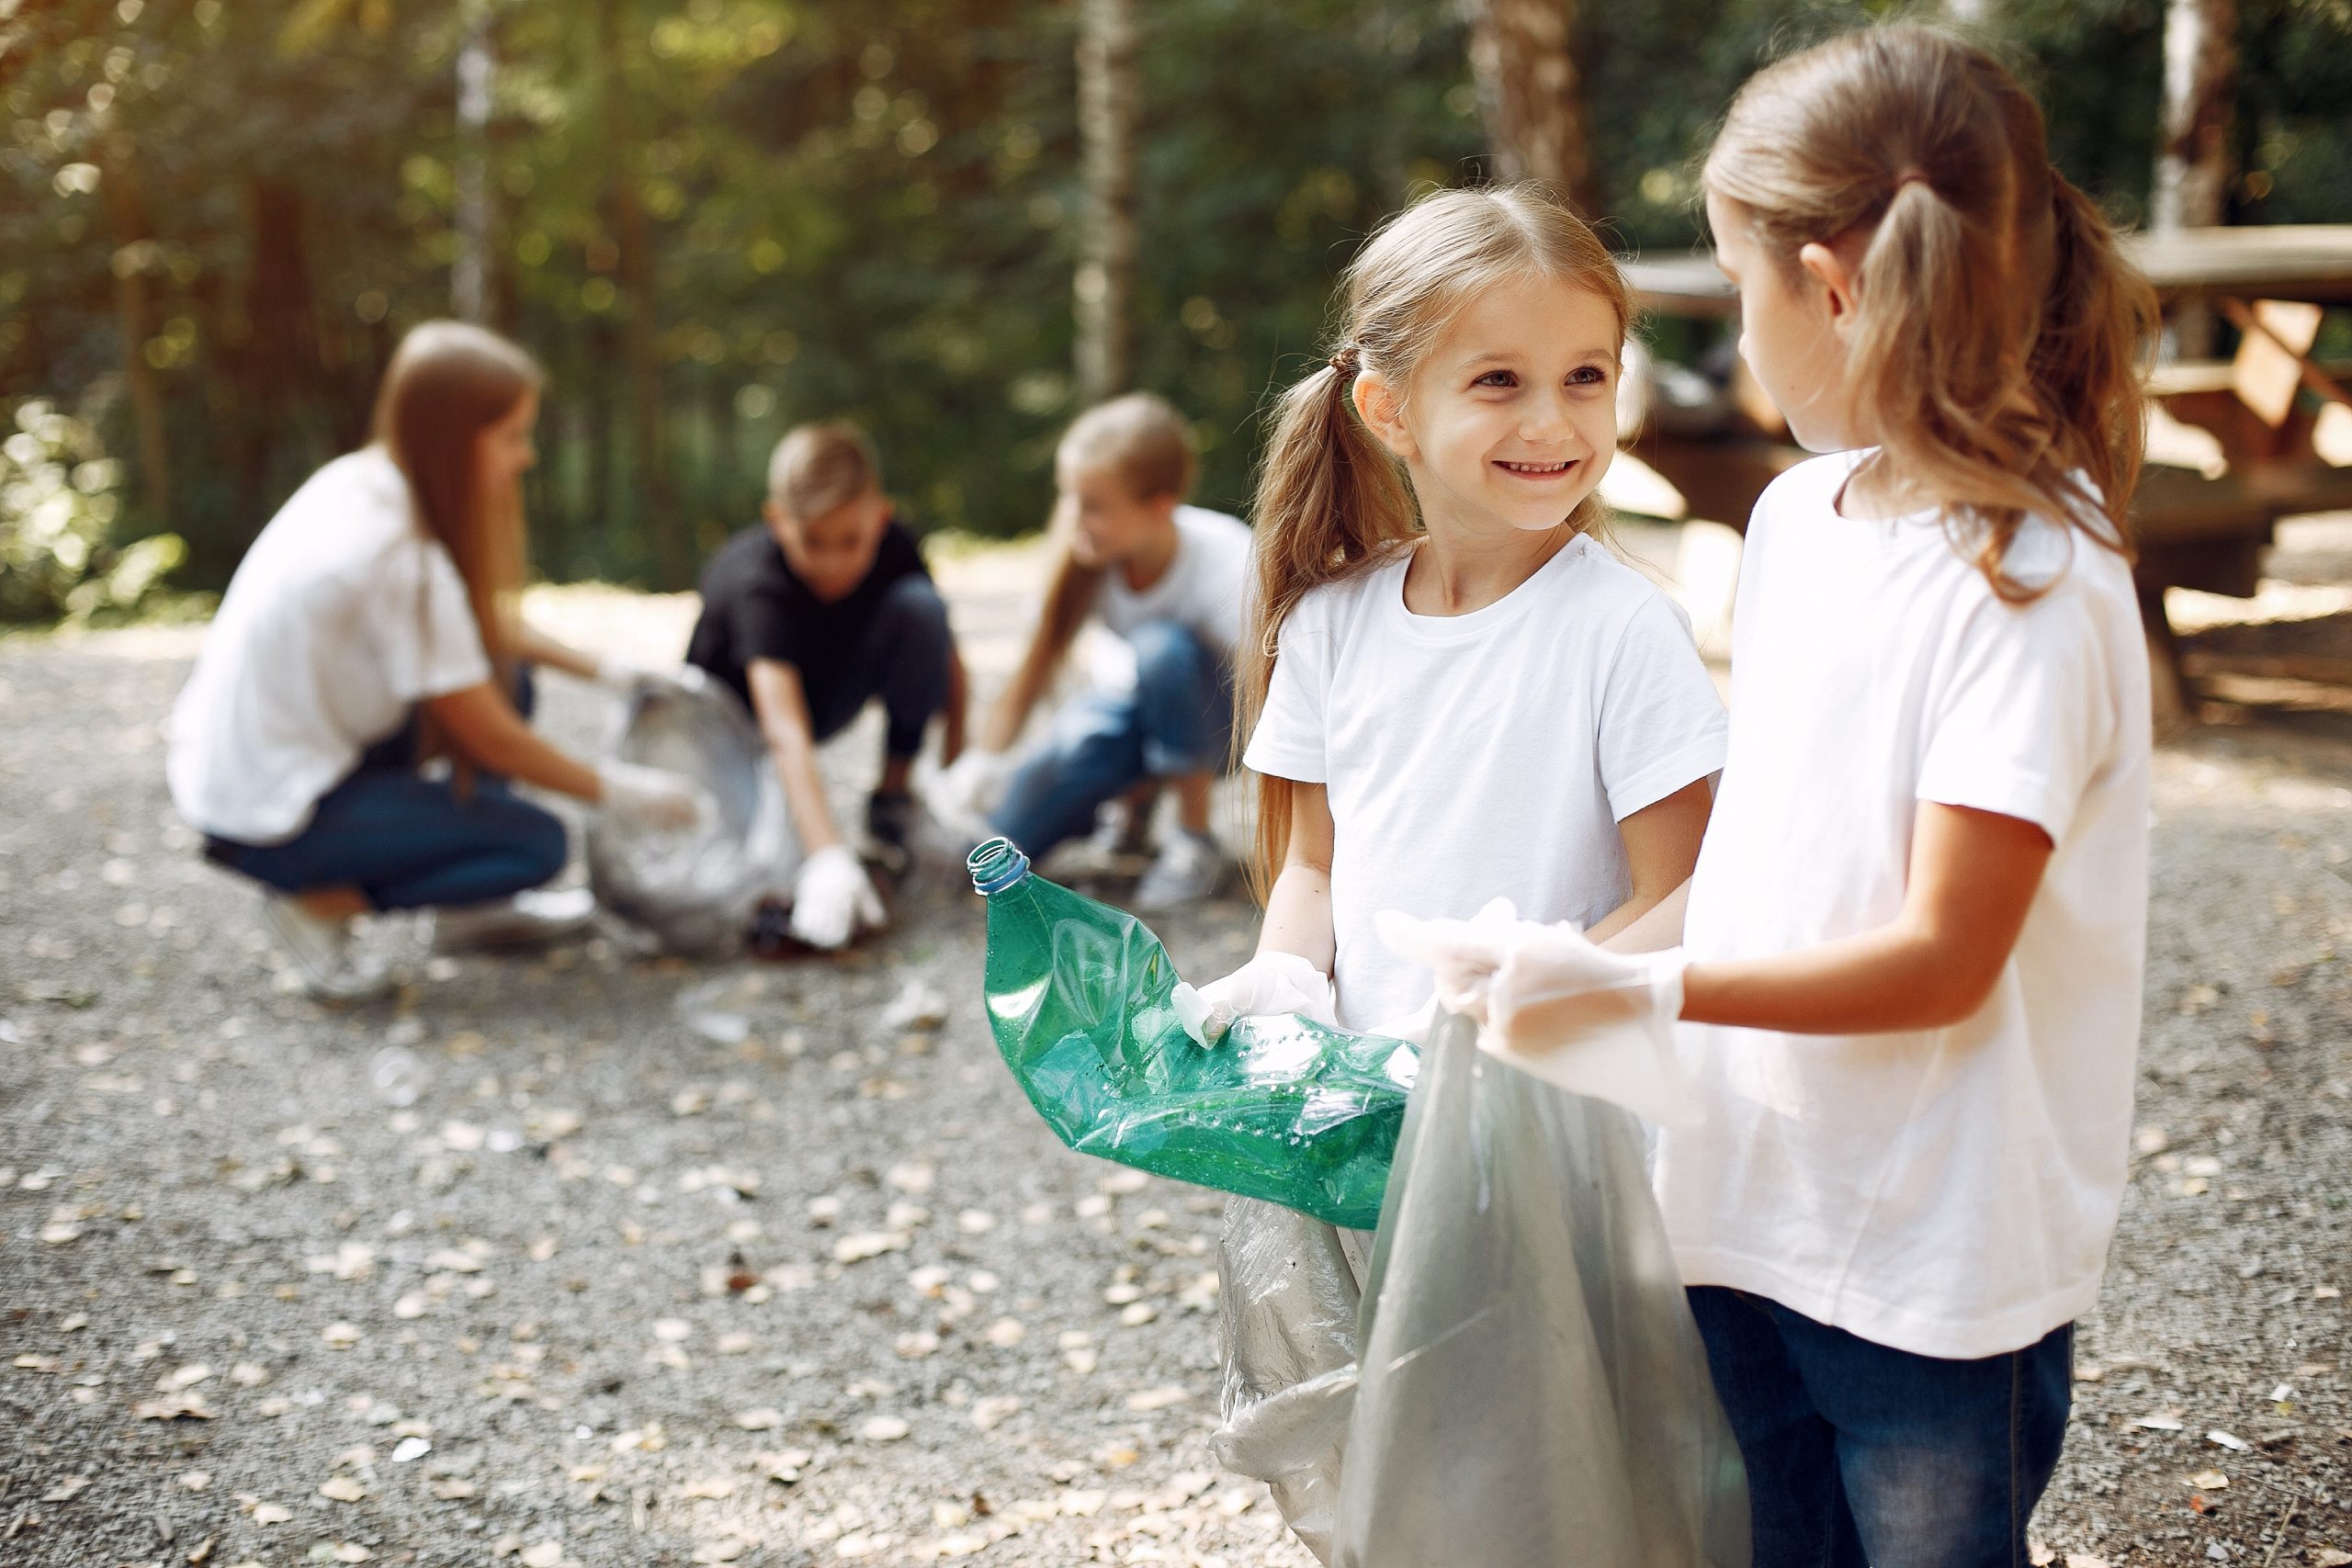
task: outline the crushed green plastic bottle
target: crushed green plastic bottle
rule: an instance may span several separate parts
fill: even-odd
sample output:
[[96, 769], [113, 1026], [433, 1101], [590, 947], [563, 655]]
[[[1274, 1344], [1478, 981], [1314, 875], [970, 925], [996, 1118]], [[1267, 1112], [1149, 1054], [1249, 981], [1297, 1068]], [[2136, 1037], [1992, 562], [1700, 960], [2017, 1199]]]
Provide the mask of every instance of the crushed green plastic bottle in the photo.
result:
[[1155, 1174], [1282, 1204], [1336, 1225], [1367, 1230], [1375, 1226], [1419, 1054], [1408, 1043], [1339, 1030], [1292, 1014], [1238, 1019], [1217, 1045], [1204, 1048], [1184, 1031], [1170, 998], [1180, 977], [1161, 943], [1136, 918], [1032, 874], [1027, 858], [1009, 840], [995, 838], [973, 850], [967, 866], [989, 904], [985, 988], [990, 1027], [1005, 1061], [1035, 1107], [1067, 1146]]

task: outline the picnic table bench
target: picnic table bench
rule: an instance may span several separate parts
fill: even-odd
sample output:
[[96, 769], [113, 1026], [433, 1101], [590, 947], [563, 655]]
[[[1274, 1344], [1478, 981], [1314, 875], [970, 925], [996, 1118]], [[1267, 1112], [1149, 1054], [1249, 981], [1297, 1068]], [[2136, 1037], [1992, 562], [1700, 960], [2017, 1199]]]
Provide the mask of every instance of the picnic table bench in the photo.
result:
[[[2214, 310], [2240, 331], [2240, 344], [2233, 360], [2159, 365], [2150, 382], [2159, 438], [2132, 502], [2140, 588], [2156, 667], [2160, 718], [2186, 712], [2163, 592], [2175, 585], [2240, 597], [2253, 594], [2279, 517], [2352, 509], [2352, 468], [2324, 460], [2312, 440], [2322, 417], [2352, 420], [2352, 366], [2320, 363], [2312, 355], [2325, 308], [2352, 304], [2352, 224], [2195, 230], [2125, 236], [2125, 247], [2170, 312], [2193, 304]], [[1806, 457], [1736, 365], [1724, 415], [1711, 431], [1692, 431], [1668, 420], [1648, 422], [1627, 448], [1681, 492], [1689, 514], [1742, 527], [1758, 492], [1778, 474]], [[1728, 321], [1736, 317], [1736, 294], [1705, 253], [1623, 263], [1641, 309], [1656, 314]]]

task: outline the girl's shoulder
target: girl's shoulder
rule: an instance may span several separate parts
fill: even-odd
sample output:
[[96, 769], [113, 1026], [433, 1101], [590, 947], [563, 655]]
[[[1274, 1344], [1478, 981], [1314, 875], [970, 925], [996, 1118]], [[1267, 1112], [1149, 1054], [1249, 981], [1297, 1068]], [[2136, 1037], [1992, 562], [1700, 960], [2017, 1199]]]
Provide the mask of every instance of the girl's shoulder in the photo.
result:
[[1283, 635], [1290, 635], [1294, 629], [1328, 632], [1351, 626], [1381, 602], [1382, 594], [1399, 592], [1398, 581], [1409, 559], [1409, 549], [1398, 549], [1390, 557], [1340, 578], [1321, 582], [1308, 589], [1295, 604], [1283, 622]]

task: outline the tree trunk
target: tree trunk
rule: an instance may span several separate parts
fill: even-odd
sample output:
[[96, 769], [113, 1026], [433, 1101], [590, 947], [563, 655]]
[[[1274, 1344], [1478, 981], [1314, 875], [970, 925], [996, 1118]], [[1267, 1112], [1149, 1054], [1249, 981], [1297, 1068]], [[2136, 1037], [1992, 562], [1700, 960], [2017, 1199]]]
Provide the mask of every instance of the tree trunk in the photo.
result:
[[1546, 184], [1589, 218], [1605, 211], [1605, 195], [1590, 155], [1581, 72], [1572, 48], [1577, 0], [1462, 0], [1469, 29], [1468, 54], [1498, 173], [1505, 180], [1530, 179]]
[[2154, 191], [2152, 226], [2160, 230], [2220, 224], [2224, 216], [2236, 67], [2237, 0], [2169, 0], [2166, 16], [2162, 135]]
[[[2225, 215], [2236, 64], [2237, 0], [2168, 0], [2165, 40], [2165, 77], [2161, 138], [2152, 197], [2151, 227], [2159, 231], [2221, 224]], [[2176, 351], [2184, 358], [2206, 358], [2214, 353], [2215, 322], [2210, 310], [2200, 304], [2177, 310], [2170, 323]]]
[[1078, 111], [1084, 196], [1081, 254], [1074, 279], [1077, 376], [1081, 403], [1089, 405], [1127, 389], [1133, 382], [1133, 319], [1136, 250], [1135, 129], [1139, 92], [1137, 65], [1138, 30], [1134, 0], [1078, 0]]
[[457, 244], [451, 276], [452, 311], [460, 320], [478, 322], [487, 320], [492, 220], [489, 174], [489, 130], [495, 65], [488, 0], [466, 0], [464, 10], [465, 39], [457, 60], [457, 155], [454, 172], [455, 193], [453, 216]]
[[687, 570], [669, 486], [663, 441], [663, 377], [659, 353], [650, 241], [635, 168], [636, 141], [626, 70], [622, 0], [606, 3], [605, 116], [608, 140], [609, 208], [617, 255], [625, 350], [630, 389], [636, 524], [652, 531], [659, 589], [674, 590], [687, 585]]
[[145, 356], [145, 346], [153, 332], [146, 276], [153, 262], [153, 237], [130, 136], [119, 129], [106, 141], [107, 164], [102, 182], [116, 232], [117, 246], [112, 258], [117, 321], [139, 456], [138, 493], [153, 529], [168, 532], [173, 526], [173, 499], [168, 446], [163, 401], [154, 369]]

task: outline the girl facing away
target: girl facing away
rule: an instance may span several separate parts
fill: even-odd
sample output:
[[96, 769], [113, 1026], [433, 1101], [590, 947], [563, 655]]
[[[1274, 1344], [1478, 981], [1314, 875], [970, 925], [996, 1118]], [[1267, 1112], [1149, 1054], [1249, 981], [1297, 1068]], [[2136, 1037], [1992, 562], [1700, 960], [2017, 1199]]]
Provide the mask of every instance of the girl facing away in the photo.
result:
[[2154, 303], [2091, 202], [2051, 167], [2038, 107], [1989, 54], [1930, 29], [1890, 26], [1814, 47], [1758, 73], [1736, 96], [1702, 176], [1720, 264], [1740, 291], [1744, 357], [1815, 458], [1779, 478], [1756, 504], [1738, 592], [1728, 762], [1693, 880], [1614, 945], [1681, 948], [1627, 959], [1555, 932], [1471, 933], [1440, 969], [1441, 993], [1475, 1007], [1489, 976], [1486, 1025], [1519, 1049], [1573, 1048], [1582, 1021], [1629, 1003], [1670, 1019], [1706, 1123], [1658, 1135], [1654, 1179], [1719, 1390], [1749, 1469], [1758, 1567], [1991, 1568], [2026, 1562], [2026, 1524], [2058, 1461], [2069, 1406], [2072, 1323], [2095, 1303], [2126, 1174], [2144, 937], [2150, 745], [2148, 671], [2126, 540], [2143, 424], [2138, 358], [2154, 335]]

